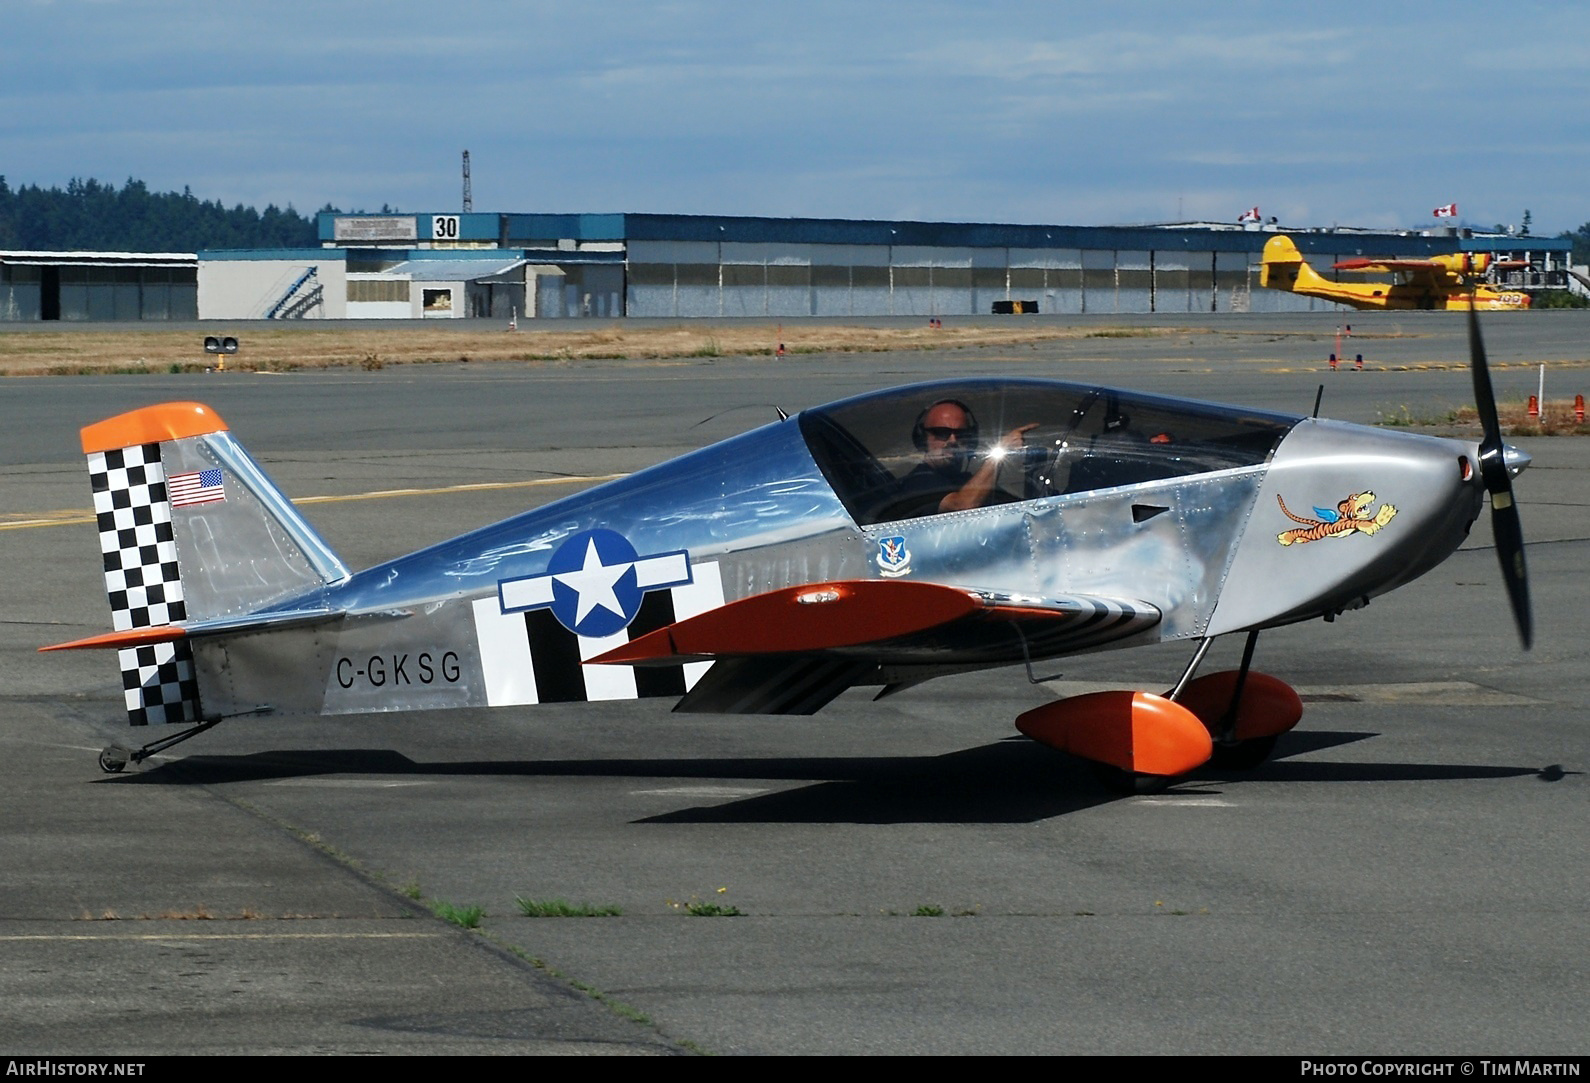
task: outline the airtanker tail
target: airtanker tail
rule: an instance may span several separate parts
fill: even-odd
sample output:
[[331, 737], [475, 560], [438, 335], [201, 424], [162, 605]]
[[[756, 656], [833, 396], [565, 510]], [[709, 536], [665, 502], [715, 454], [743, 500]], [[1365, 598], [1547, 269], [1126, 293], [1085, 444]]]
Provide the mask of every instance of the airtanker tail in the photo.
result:
[[1262, 287], [1293, 292], [1301, 292], [1322, 287], [1329, 289], [1331, 284], [1315, 272], [1303, 258], [1295, 243], [1287, 235], [1276, 235], [1267, 242], [1263, 251], [1260, 283]]

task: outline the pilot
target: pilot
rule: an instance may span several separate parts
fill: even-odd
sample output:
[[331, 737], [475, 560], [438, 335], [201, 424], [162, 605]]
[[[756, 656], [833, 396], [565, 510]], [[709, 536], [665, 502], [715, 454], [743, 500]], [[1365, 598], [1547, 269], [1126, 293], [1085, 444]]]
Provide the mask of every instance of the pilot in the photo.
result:
[[942, 399], [928, 406], [919, 416], [912, 432], [913, 443], [922, 453], [922, 461], [900, 481], [893, 517], [903, 518], [976, 508], [998, 501], [996, 483], [1000, 463], [1008, 453], [1022, 449], [1026, 433], [1037, 426], [1036, 421], [1013, 428], [978, 461], [980, 448], [978, 423], [970, 407], [956, 399]]

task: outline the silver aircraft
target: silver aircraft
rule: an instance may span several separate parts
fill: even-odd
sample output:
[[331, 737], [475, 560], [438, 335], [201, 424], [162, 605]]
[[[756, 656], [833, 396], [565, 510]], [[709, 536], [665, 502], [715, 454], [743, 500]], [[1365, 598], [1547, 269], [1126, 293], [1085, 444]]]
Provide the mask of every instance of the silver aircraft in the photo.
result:
[[[1130, 791], [1153, 788], [1214, 758], [1233, 767], [1260, 763], [1303, 711], [1297, 694], [1281, 680], [1249, 670], [1258, 631], [1353, 609], [1435, 567], [1460, 545], [1490, 492], [1501, 565], [1525, 647], [1532, 635], [1522, 539], [1510, 480], [1530, 459], [1502, 443], [1478, 328], [1471, 325], [1474, 382], [1485, 434], [1478, 444], [1296, 416], [1041, 380], [982, 379], [898, 387], [817, 408], [362, 572], [348, 569], [207, 407], [190, 402], [147, 407], [84, 428], [114, 631], [50, 648], [116, 649], [131, 724], [174, 723], [182, 728], [139, 749], [106, 748], [99, 764], [112, 773], [229, 718], [497, 706], [670, 695], [681, 712], [811, 714], [853, 685], [882, 686], [882, 696], [952, 672], [1036, 662], [1073, 653], [1185, 639], [1191, 659], [1166, 694], [1119, 690], [1058, 700], [1015, 720], [1022, 733], [1095, 762], [1106, 781]], [[1239, 670], [1196, 676], [1211, 641], [1240, 632], [1248, 637]]]

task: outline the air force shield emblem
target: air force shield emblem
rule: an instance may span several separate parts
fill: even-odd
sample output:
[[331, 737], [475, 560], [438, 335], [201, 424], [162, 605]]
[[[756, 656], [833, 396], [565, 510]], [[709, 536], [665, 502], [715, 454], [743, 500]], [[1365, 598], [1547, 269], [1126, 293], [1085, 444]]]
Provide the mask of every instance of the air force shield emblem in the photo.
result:
[[879, 539], [879, 552], [876, 559], [882, 576], [891, 578], [903, 576], [910, 572], [911, 556], [903, 536], [894, 536]]

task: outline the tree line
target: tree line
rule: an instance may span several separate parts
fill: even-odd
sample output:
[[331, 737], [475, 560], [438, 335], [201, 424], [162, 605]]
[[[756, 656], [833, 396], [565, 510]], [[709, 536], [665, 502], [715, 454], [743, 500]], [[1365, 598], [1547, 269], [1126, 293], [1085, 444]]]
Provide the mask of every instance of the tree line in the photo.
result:
[[64, 188], [27, 185], [12, 189], [0, 174], [0, 250], [189, 252], [207, 249], [314, 247], [319, 243], [315, 219], [298, 214], [290, 205], [284, 210], [270, 204], [263, 212], [240, 204], [228, 209], [219, 201], [200, 201], [186, 186], [182, 192], [152, 193], [144, 182], [130, 178], [121, 188], [93, 179], [72, 179]]
[[1590, 221], [1573, 230], [1564, 232], [1560, 236], [1571, 240], [1573, 244], [1571, 259], [1571, 263], [1575, 265], [1590, 264]]
[[[129, 178], [121, 188], [93, 179], [71, 179], [65, 188], [26, 185], [13, 190], [0, 174], [0, 250], [195, 251], [209, 249], [316, 247], [320, 243], [314, 217], [300, 215], [290, 204], [285, 210], [269, 204], [263, 212], [240, 204], [226, 209], [219, 200], [201, 201], [185, 186], [182, 192], [151, 193], [143, 181]], [[1590, 264], [1590, 227], [1590, 222], [1559, 235], [1573, 241], [1573, 264]], [[1526, 210], [1524, 231], [1527, 236], [1530, 215]], [[322, 211], [337, 211], [329, 203]], [[383, 205], [382, 214], [395, 211]]]

